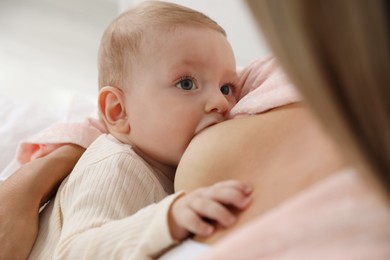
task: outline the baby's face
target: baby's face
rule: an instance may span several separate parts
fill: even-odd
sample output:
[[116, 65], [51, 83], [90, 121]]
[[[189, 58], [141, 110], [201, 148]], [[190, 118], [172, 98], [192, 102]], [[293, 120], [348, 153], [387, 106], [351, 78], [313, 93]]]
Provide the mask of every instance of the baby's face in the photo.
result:
[[129, 139], [135, 147], [147, 160], [170, 166], [176, 166], [192, 138], [205, 128], [225, 120], [229, 111], [236, 102], [239, 94], [235, 86], [237, 78], [235, 59], [230, 45], [225, 37], [220, 33], [210, 29], [204, 28], [179, 27], [174, 30], [155, 30], [154, 34], [147, 35], [141, 42], [141, 54], [133, 64], [132, 77], [126, 90], [126, 109], [130, 126]]

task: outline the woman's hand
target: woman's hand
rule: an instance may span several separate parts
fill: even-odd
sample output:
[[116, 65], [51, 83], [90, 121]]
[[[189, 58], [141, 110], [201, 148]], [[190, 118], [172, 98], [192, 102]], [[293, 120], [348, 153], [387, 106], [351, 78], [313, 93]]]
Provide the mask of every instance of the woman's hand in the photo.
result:
[[38, 219], [40, 207], [48, 201], [56, 191], [61, 182], [72, 170], [74, 166], [85, 150], [77, 145], [64, 145], [46, 156], [28, 163], [24, 165], [19, 169], [4, 182], [0, 184], [0, 259], [26, 259], [31, 251], [38, 233]]
[[35, 241], [38, 231], [38, 225], [39, 199], [35, 198], [33, 194], [31, 194], [27, 178], [25, 176], [21, 176], [22, 168], [9, 177], [5, 182], [1, 184], [0, 189], [0, 259], [26, 259]]
[[186, 238], [191, 234], [202, 236], [208, 236], [213, 233], [215, 224], [219, 224], [225, 227], [231, 226], [236, 220], [235, 212], [246, 208], [250, 202], [251, 187], [236, 180], [229, 180], [217, 183], [209, 187], [197, 189], [177, 199], [172, 205], [169, 214], [169, 224], [171, 233], [173, 238], [180, 241]]

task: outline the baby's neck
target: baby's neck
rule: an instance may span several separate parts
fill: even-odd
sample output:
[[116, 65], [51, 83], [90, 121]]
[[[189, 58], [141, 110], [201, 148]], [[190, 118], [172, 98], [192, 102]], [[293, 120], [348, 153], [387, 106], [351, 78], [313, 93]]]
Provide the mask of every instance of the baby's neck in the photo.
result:
[[165, 191], [169, 194], [175, 193], [174, 192], [174, 186], [173, 184], [176, 171], [176, 167], [172, 167], [161, 163], [154, 160], [151, 160], [147, 157], [143, 157], [143, 158], [149, 165], [162, 186], [163, 186]]
[[114, 136], [116, 139], [125, 144], [126, 144], [130, 145], [135, 152], [151, 167], [153, 171], [157, 173], [158, 175], [162, 175], [169, 179], [172, 184], [173, 184], [174, 179], [176, 171], [177, 165], [168, 165], [154, 159], [149, 156], [135, 145], [130, 139], [129, 136], [117, 134], [111, 131], [110, 130], [110, 134]]
[[167, 177], [172, 183], [173, 184], [177, 166], [171, 166], [167, 165], [154, 161], [153, 160], [149, 161], [145, 158], [144, 158], [151, 167], [157, 172]]
[[173, 183], [176, 171], [177, 165], [168, 165], [160, 162], [151, 158], [142, 151], [136, 147], [133, 147], [134, 151], [141, 157], [150, 165], [152, 169], [160, 175], [164, 175], [167, 178]]

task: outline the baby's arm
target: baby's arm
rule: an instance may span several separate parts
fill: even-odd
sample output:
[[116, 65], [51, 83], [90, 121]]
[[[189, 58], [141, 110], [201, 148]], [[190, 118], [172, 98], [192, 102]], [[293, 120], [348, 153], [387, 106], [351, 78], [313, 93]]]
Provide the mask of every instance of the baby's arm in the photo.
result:
[[45, 157], [30, 162], [24, 165], [0, 185], [0, 242], [1, 246], [0, 255], [0, 259], [26, 259], [35, 241], [38, 229], [38, 213], [41, 206], [50, 199], [63, 179], [69, 174], [84, 151], [84, 149], [76, 145], [64, 145]]
[[[64, 225], [70, 224], [72, 226], [64, 227], [67, 231], [61, 235], [62, 238], [56, 249], [55, 257], [63, 259], [83, 259], [86, 255], [90, 258], [103, 259], [153, 259], [166, 249], [194, 233], [207, 236], [211, 234], [204, 233], [201, 228], [209, 226], [203, 218], [207, 218], [225, 226], [233, 224], [234, 218], [232, 214], [233, 210], [246, 208], [249, 202], [250, 188], [237, 181], [225, 181], [207, 188], [201, 188], [184, 195], [180, 193], [169, 196], [158, 203], [150, 205], [142, 209], [135, 214], [121, 219], [111, 221], [99, 226], [96, 221], [89, 217], [83, 221], [79, 214], [84, 214], [86, 210], [79, 207], [74, 217], [68, 218], [64, 217]], [[112, 206], [110, 202], [106, 200], [101, 205]], [[82, 226], [76, 230], [75, 221]], [[123, 189], [130, 188], [124, 184]], [[229, 222], [229, 217], [233, 222]]]
[[221, 182], [208, 187], [197, 189], [177, 199], [172, 205], [168, 215], [168, 221], [171, 234], [174, 239], [180, 241], [186, 238], [191, 234], [207, 237], [212, 234], [214, 230], [213, 223], [218, 224], [224, 227], [229, 227], [234, 223], [236, 218], [233, 210], [243, 210], [249, 205], [250, 201], [251, 187], [235, 180], [230, 180]]

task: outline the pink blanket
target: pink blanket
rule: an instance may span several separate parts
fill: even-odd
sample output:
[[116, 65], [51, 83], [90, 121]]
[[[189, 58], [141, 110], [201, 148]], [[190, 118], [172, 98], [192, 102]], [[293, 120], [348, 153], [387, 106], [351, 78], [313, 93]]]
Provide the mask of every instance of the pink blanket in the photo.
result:
[[256, 60], [239, 72], [239, 85], [242, 85], [241, 93], [239, 102], [235, 105], [231, 111], [231, 115], [233, 118], [241, 114], [258, 114], [277, 107], [296, 102], [302, 99], [281, 69], [274, 58], [272, 56]]

